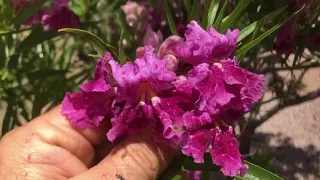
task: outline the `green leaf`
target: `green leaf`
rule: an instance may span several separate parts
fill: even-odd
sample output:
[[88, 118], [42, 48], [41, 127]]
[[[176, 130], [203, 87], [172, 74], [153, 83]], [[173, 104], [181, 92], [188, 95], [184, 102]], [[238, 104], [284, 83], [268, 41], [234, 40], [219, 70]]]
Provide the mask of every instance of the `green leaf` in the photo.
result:
[[30, 17], [36, 13], [43, 8], [45, 3], [50, 2], [47, 0], [42, 0], [40, 1], [36, 1], [33, 3], [28, 4], [27, 7], [21, 9], [21, 10], [18, 15], [14, 20], [14, 24], [17, 26], [21, 25], [22, 24]]
[[119, 43], [119, 61], [121, 65], [125, 64], [126, 60], [126, 56], [124, 51], [123, 40], [123, 31], [122, 29], [120, 38]]
[[29, 77], [31, 81], [39, 80], [40, 79], [44, 79], [55, 76], [65, 76], [65, 75], [67, 72], [67, 70], [62, 70], [46, 69], [41, 69], [43, 70], [40, 70], [27, 74], [28, 78]]
[[[287, 18], [283, 21], [279, 23], [261, 35], [252, 41], [251, 41], [236, 51], [236, 55], [238, 59], [239, 56], [242, 56], [253, 47], [259, 43], [264, 39], [267, 37], [282, 26], [284, 24], [295, 15], [301, 11], [304, 7], [304, 5], [302, 8], [297, 11], [289, 17]], [[242, 61], [237, 62], [239, 63]]]
[[15, 9], [13, 9], [11, 4], [9, 0], [4, 0], [0, 1], [0, 14], [1, 12], [0, 17], [1, 17], [0, 21], [0, 25], [2, 25], [6, 26], [7, 27], [3, 27], [1, 26], [1, 29], [8, 29], [12, 22], [14, 13], [13, 10]]
[[220, 0], [212, 0], [212, 1], [209, 8], [208, 17], [207, 16], [208, 20], [208, 23], [206, 27], [205, 27], [206, 29], [210, 27], [208, 26], [212, 26], [215, 20], [216, 14], [217, 14], [220, 2]]
[[176, 27], [172, 14], [171, 9], [169, 5], [168, 0], [164, 0], [165, 5], [165, 9], [168, 21], [168, 22], [171, 32], [173, 35], [177, 35], [178, 34], [176, 28]]
[[220, 11], [218, 16], [214, 24], [215, 25], [213, 25], [216, 30], [219, 30], [222, 22], [222, 20], [224, 16], [227, 6], [228, 0], [226, 0]]
[[37, 28], [36, 28], [31, 32], [29, 36], [24, 39], [18, 47], [17, 46], [16, 52], [21, 52], [27, 50], [28, 50], [43, 42], [59, 35], [58, 33], [51, 31], [44, 31], [42, 27], [41, 26], [37, 26]]
[[80, 35], [86, 39], [94, 45], [98, 50], [97, 51], [101, 54], [99, 55], [103, 55], [105, 51], [109, 51], [113, 56], [119, 58], [116, 52], [116, 49], [112, 46], [108, 44], [101, 39], [99, 37], [92, 33], [84, 30], [72, 28], [62, 28], [64, 29], [60, 29], [59, 32], [66, 32], [73, 33], [79, 35]]
[[221, 32], [224, 32], [228, 30], [231, 26], [239, 17], [244, 10], [248, 6], [251, 1], [252, 0], [240, 0], [240, 1], [236, 7], [232, 12], [232, 13], [222, 20], [221, 28]]
[[201, 1], [199, 0], [194, 0], [192, 9], [189, 19], [190, 21], [193, 20], [199, 21], [200, 9], [201, 5]]
[[208, 20], [208, 14], [211, 0], [205, 0], [204, 11], [203, 9], [202, 20], [202, 28], [206, 29], [207, 28]]
[[190, 1], [191, 0], [183, 0], [185, 8], [187, 12], [188, 18], [190, 14], [191, 13], [192, 7]]
[[238, 43], [239, 42], [245, 38], [253, 32], [256, 28], [259, 22], [264, 21], [264, 23], [268, 23], [269, 22], [281, 13], [286, 9], [286, 5], [285, 7], [280, 8], [268, 14], [261, 19], [257, 21], [254, 22], [248, 26], [241, 30], [240, 35], [238, 39]]
[[130, 34], [125, 18], [125, 14], [121, 11], [119, 12], [118, 12], [116, 18], [118, 23], [120, 27], [123, 31], [124, 40], [125, 38], [127, 42], [128, 47], [127, 45], [127, 47], [129, 48], [131, 47], [132, 37]]
[[86, 0], [72, 0], [70, 6], [71, 10], [79, 17], [84, 17], [87, 10]]
[[248, 171], [245, 177], [246, 178], [241, 178], [240, 176], [236, 176], [235, 179], [240, 180], [283, 180], [282, 178], [260, 167], [247, 161], [245, 161], [243, 162], [249, 166], [249, 167]]

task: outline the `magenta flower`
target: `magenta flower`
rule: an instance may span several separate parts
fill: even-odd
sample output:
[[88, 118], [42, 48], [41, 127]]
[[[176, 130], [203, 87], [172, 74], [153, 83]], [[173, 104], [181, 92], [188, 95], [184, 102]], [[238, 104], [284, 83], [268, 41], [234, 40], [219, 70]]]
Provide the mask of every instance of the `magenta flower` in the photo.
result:
[[59, 29], [66, 28], [81, 28], [81, 24], [79, 20], [75, 14], [66, 6], [60, 6], [47, 11], [46, 11], [42, 17], [41, 21], [45, 30], [54, 29], [52, 30], [58, 31]]
[[195, 104], [198, 110], [207, 112], [211, 115], [217, 115], [226, 118], [229, 110], [233, 110], [233, 115], [232, 119], [236, 120], [235, 114], [242, 114], [250, 109], [254, 103], [258, 101], [261, 98], [264, 91], [264, 76], [255, 74], [245, 70], [235, 65], [235, 60], [222, 60], [221, 63], [216, 63], [211, 66], [207, 63], [200, 64], [188, 73], [188, 77], [186, 80], [176, 84], [177, 88], [178, 89], [186, 91], [186, 89], [191, 88], [197, 90], [200, 94], [198, 101]]
[[176, 144], [178, 137], [184, 132], [175, 130], [176, 127], [182, 127], [182, 122], [181, 117], [184, 112], [180, 107], [178, 103], [183, 103], [182, 98], [179, 99], [179, 95], [173, 95], [174, 85], [171, 83], [176, 80], [176, 74], [166, 68], [167, 61], [164, 59], [161, 60], [156, 57], [151, 46], [146, 46], [144, 49], [144, 54], [141, 58], [136, 59], [134, 63], [129, 62], [121, 67], [117, 62], [111, 61], [110, 62], [114, 78], [117, 82], [117, 96], [115, 105], [118, 109], [111, 121], [113, 126], [107, 134], [108, 139], [112, 142], [119, 138], [124, 137], [129, 134], [139, 131], [147, 126], [151, 126], [154, 127], [158, 140], [172, 139], [172, 144]]
[[[146, 128], [152, 129], [155, 140], [175, 147], [180, 146], [184, 154], [193, 157], [196, 163], [203, 163], [205, 152], [210, 151], [213, 163], [221, 167], [222, 173], [227, 176], [234, 176], [238, 174], [244, 176], [249, 166], [243, 164], [233, 130], [236, 120], [253, 106], [262, 96], [264, 89], [264, 76], [250, 72], [236, 65], [236, 59], [229, 59], [235, 48], [239, 31], [228, 31], [226, 35], [222, 35], [211, 28], [207, 32], [200, 28], [196, 22], [192, 22], [189, 26], [186, 35], [186, 41], [176, 36], [171, 36], [160, 46], [157, 57], [152, 46], [141, 47], [136, 50], [137, 58], [134, 62], [127, 62], [122, 66], [111, 58], [110, 53], [106, 53], [103, 59], [99, 59], [95, 72], [94, 79], [80, 86], [81, 92], [73, 94], [67, 93], [62, 105], [62, 114], [68, 117], [72, 124], [81, 128], [90, 127], [97, 127], [107, 114], [111, 119], [111, 128], [107, 133], [107, 137], [112, 143], [134, 133], [138, 133]], [[144, 43], [154, 45], [157, 40], [152, 33]], [[189, 65], [180, 70], [178, 58], [180, 58], [181, 65]]]
[[95, 78], [88, 82], [81, 85], [80, 87], [82, 91], [74, 94], [67, 93], [62, 103], [62, 114], [66, 116], [73, 125], [80, 128], [90, 128], [99, 127], [100, 123], [109, 112], [115, 95], [115, 90], [113, 87], [113, 80], [109, 73], [111, 73], [106, 67], [107, 62], [112, 60], [110, 53], [106, 53], [102, 59], [99, 59], [95, 70]]
[[211, 148], [210, 153], [212, 157], [213, 163], [222, 167], [221, 170], [224, 175], [233, 176], [237, 176], [235, 175], [239, 174], [243, 177], [244, 177], [248, 169], [248, 165], [244, 164], [242, 164], [242, 160], [241, 155], [238, 148], [237, 142], [234, 136], [232, 127], [225, 131], [218, 130], [215, 137], [212, 149]]
[[203, 63], [215, 62], [222, 59], [228, 58], [236, 48], [237, 39], [240, 33], [238, 29], [231, 31], [229, 29], [225, 35], [221, 34], [211, 27], [210, 27], [208, 31], [203, 30], [197, 23], [196, 21], [193, 21], [187, 26], [188, 28], [185, 34], [186, 42], [176, 46], [175, 51], [175, 55], [180, 58], [194, 65], [197, 65]]
[[295, 18], [290, 19], [285, 25], [280, 28], [277, 34], [275, 43], [274, 46], [275, 51], [276, 49], [277, 54], [289, 54], [294, 53], [296, 47], [295, 38], [295, 29], [294, 27], [296, 22]]
[[[25, 21], [24, 24], [26, 25], [30, 25], [35, 24], [40, 22], [42, 23], [45, 30], [48, 30], [52, 29], [56, 31], [57, 31], [62, 28], [81, 28], [81, 24], [79, 20], [75, 14], [68, 8], [68, 4], [71, 0], [52, 0], [51, 5], [51, 9], [44, 9], [37, 12], [32, 16]], [[33, 3], [34, 3], [38, 0], [33, 0], [29, 1], [25, 0], [18, 0], [14, 2], [16, 0], [12, 0], [10, 1], [12, 5], [16, 5], [16, 10], [17, 14], [20, 12], [22, 8], [26, 8]]]
[[218, 119], [211, 118], [208, 113], [204, 113], [192, 111], [193, 112], [188, 112], [183, 116], [184, 122], [188, 130], [187, 140], [185, 142], [182, 146], [182, 152], [187, 155], [193, 157], [196, 163], [204, 163], [204, 153], [209, 149], [214, 164], [221, 166], [221, 170], [224, 175], [229, 176], [235, 176], [240, 173], [241, 176], [245, 176], [246, 172], [248, 168], [247, 165], [243, 164], [236, 140], [233, 133], [233, 129], [230, 125], [229, 128], [226, 123]]

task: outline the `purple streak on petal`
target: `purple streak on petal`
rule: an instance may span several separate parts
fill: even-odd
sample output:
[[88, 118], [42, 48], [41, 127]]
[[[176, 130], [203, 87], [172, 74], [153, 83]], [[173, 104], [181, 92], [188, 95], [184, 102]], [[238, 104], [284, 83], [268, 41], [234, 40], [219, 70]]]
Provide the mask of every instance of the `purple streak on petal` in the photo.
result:
[[221, 170], [224, 175], [229, 176], [235, 176], [241, 172], [243, 176], [244, 176], [247, 166], [242, 164], [242, 162], [241, 155], [239, 151], [237, 142], [234, 136], [232, 128], [229, 128], [227, 131], [223, 132], [221, 130], [216, 133], [216, 136], [214, 141], [213, 146], [210, 152], [214, 164], [221, 166]]

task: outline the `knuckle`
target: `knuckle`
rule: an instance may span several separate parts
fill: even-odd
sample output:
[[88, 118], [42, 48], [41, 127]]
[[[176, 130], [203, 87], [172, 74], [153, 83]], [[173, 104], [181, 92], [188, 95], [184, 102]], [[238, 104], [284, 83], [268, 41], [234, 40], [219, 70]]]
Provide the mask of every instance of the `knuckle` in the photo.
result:
[[125, 143], [122, 148], [122, 152], [120, 152], [120, 157], [125, 166], [133, 171], [134, 171], [146, 177], [148, 178], [146, 179], [151, 179], [156, 175], [159, 168], [159, 159], [156, 154], [154, 150], [146, 144], [140, 143]]

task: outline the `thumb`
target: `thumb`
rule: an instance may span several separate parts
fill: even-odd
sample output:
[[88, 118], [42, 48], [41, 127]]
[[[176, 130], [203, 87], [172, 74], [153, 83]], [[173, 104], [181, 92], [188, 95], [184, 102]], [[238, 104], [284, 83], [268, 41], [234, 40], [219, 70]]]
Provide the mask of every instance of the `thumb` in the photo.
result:
[[154, 179], [163, 172], [167, 168], [173, 157], [175, 153], [175, 149], [159, 142], [155, 142], [150, 134], [141, 134], [132, 136], [120, 143], [109, 153], [109, 155], [98, 164], [87, 171], [70, 179], [75, 180], [85, 180], [89, 179], [102, 180], [108, 179], [131, 180], [145, 180]]

